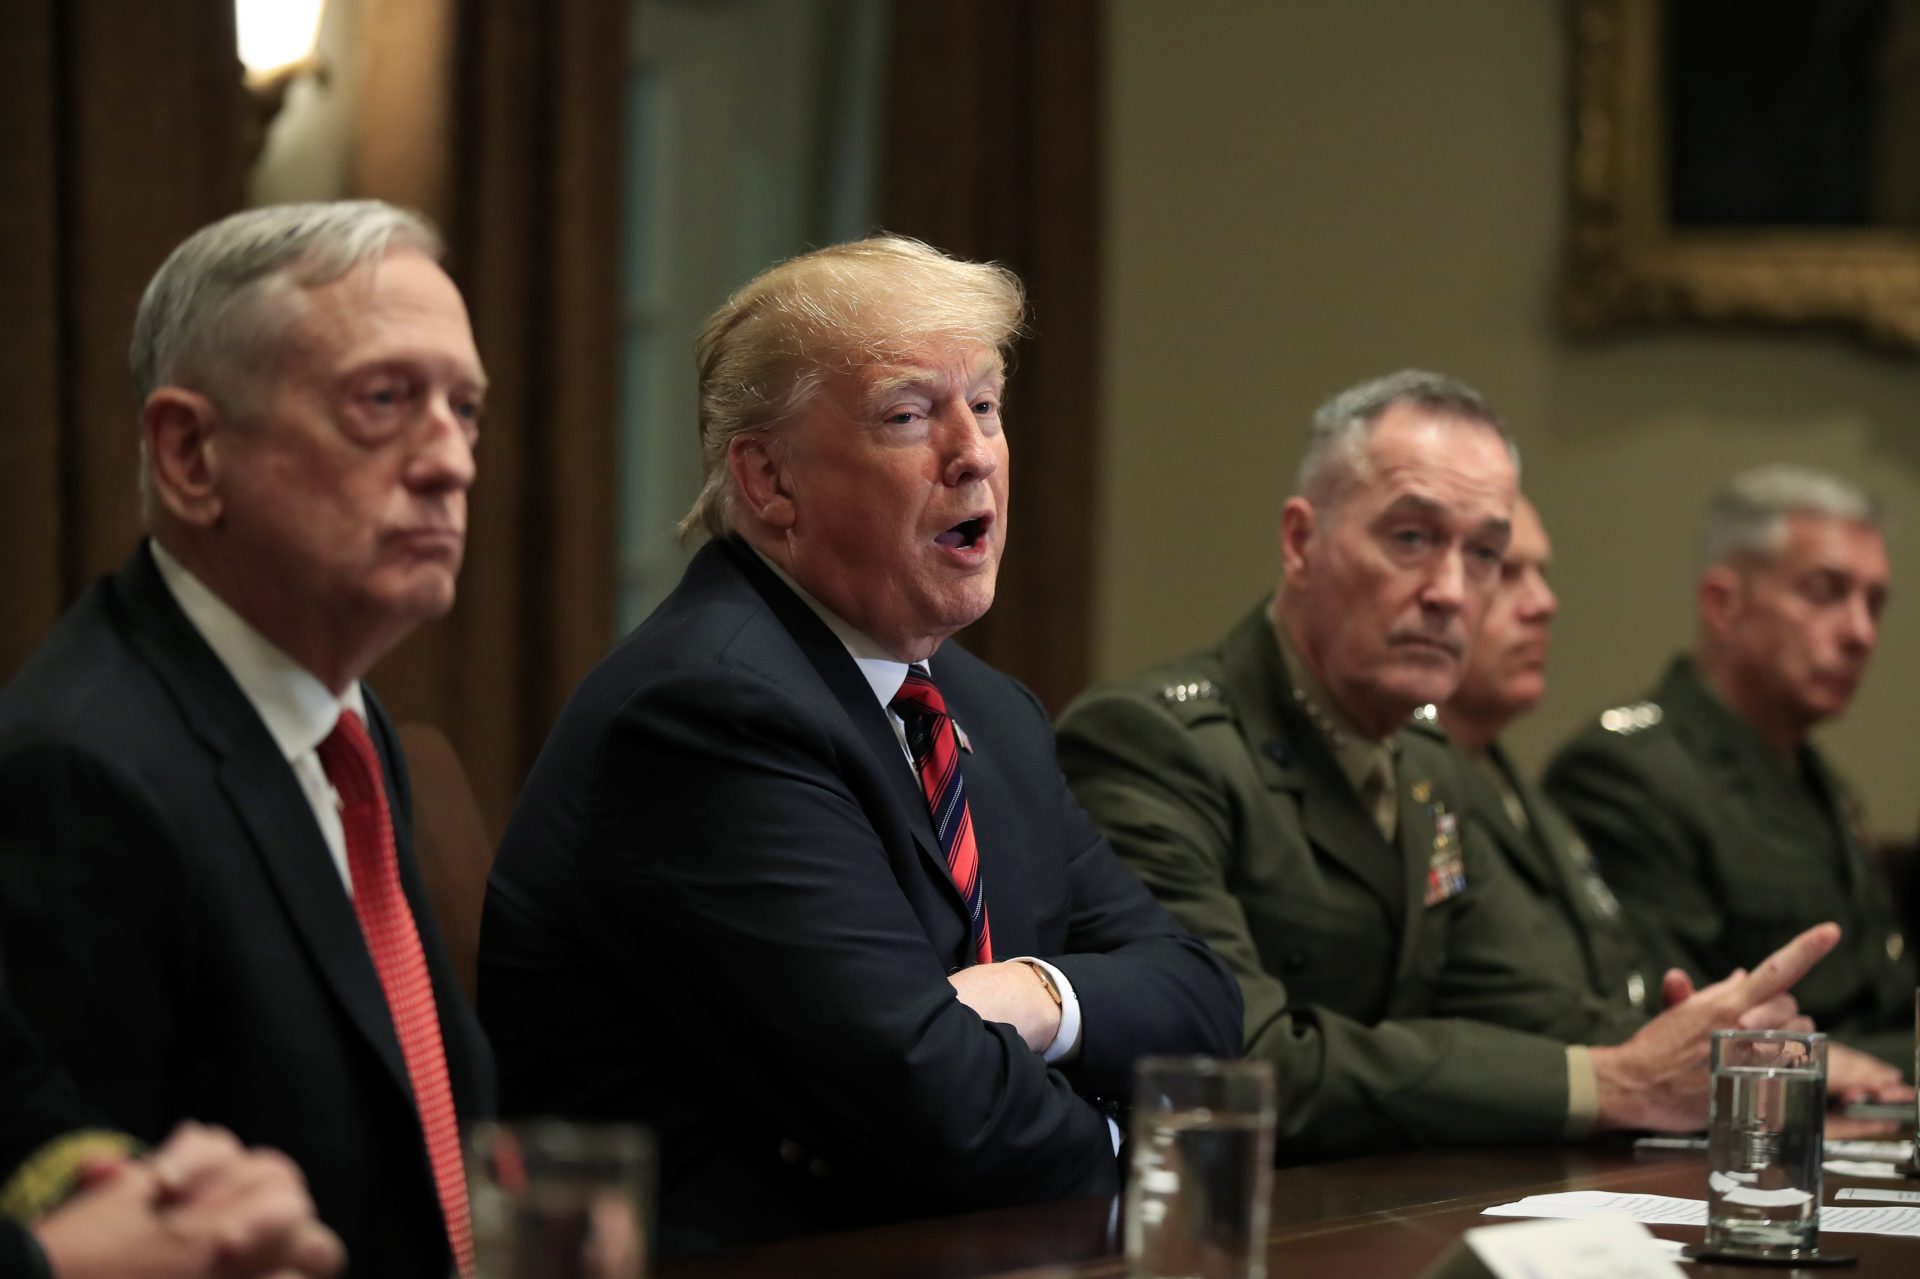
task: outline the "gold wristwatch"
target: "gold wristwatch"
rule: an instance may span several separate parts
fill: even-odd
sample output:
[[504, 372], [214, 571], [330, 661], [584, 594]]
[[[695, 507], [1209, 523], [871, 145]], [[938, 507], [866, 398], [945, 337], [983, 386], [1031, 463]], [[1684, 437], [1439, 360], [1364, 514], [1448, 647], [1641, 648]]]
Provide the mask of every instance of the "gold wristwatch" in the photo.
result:
[[1024, 959], [1020, 961], [1028, 966], [1035, 974], [1057, 1008], [1063, 1007], [1063, 999], [1057, 985], [1045, 967], [1030, 959]]

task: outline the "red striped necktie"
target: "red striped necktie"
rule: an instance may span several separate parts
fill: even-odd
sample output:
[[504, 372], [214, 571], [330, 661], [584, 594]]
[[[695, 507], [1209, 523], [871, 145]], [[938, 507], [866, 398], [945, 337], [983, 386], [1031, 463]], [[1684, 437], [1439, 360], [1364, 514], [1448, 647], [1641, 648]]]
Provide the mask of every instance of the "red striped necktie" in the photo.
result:
[[909, 747], [933, 818], [938, 840], [953, 880], [969, 912], [976, 963], [993, 963], [990, 923], [986, 907], [973, 826], [964, 791], [956, 733], [943, 698], [929, 676], [916, 667], [909, 667], [904, 684], [890, 705], [904, 722]]
[[381, 985], [407, 1069], [452, 1250], [461, 1276], [469, 1278], [474, 1274], [473, 1241], [459, 1131], [436, 1004], [418, 930], [399, 878], [396, 845], [380, 765], [372, 742], [357, 713], [344, 709], [331, 735], [317, 748], [324, 770], [339, 796], [353, 891], [353, 905]]

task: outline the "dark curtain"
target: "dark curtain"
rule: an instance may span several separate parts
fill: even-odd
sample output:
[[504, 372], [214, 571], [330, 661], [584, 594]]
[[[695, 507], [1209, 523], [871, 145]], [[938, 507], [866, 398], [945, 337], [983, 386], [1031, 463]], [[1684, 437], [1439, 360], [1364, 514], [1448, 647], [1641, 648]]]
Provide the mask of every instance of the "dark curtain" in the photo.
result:
[[960, 637], [975, 653], [1026, 682], [1056, 713], [1088, 680], [1098, 420], [1099, 218], [1102, 23], [1100, 0], [894, 0], [881, 224], [966, 258], [998, 260], [1021, 274], [1031, 294], [1032, 334], [1019, 348], [1006, 411], [1013, 457], [1009, 543], [994, 609]]
[[365, 76], [357, 132], [357, 186], [429, 211], [449, 235], [451, 272], [465, 294], [490, 382], [459, 602], [448, 619], [417, 634], [376, 671], [376, 685], [399, 719], [442, 726], [465, 765], [492, 833], [497, 839], [538, 748], [571, 689], [611, 643], [615, 582], [615, 455], [618, 204], [622, 91], [630, 0], [464, 0], [361, 0]]
[[0, 30], [0, 277], [7, 301], [0, 309], [0, 399], [10, 419], [0, 429], [0, 545], [7, 547], [6, 607], [0, 610], [0, 678], [12, 676], [79, 590], [124, 559], [139, 534], [136, 494], [138, 431], [126, 361], [133, 314], [145, 282], [172, 246], [198, 227], [243, 205], [245, 102], [234, 45], [232, 0], [22, 0], [8, 5]]

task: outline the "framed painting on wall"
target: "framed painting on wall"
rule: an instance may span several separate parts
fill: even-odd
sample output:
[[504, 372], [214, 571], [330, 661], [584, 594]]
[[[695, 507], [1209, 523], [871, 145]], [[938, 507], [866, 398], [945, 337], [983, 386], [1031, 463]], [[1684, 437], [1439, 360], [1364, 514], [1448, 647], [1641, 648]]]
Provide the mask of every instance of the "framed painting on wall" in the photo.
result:
[[1841, 324], [1884, 344], [1920, 351], [1920, 0], [1577, 0], [1574, 70], [1573, 209], [1566, 311], [1571, 326], [1588, 333], [1666, 322]]

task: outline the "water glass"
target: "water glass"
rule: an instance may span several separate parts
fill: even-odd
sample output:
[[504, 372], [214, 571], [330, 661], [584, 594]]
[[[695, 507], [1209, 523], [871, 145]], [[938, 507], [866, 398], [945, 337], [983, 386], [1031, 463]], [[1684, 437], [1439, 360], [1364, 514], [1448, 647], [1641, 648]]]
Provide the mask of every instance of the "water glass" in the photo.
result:
[[468, 1139], [467, 1166], [478, 1279], [645, 1279], [649, 1244], [655, 1158], [650, 1135], [636, 1126], [543, 1121], [479, 1125]]
[[1712, 1034], [1707, 1250], [1770, 1259], [1808, 1258], [1817, 1254], [1826, 1091], [1827, 1040], [1824, 1034], [1721, 1030]]
[[1136, 1064], [1131, 1136], [1131, 1173], [1127, 1189], [1125, 1226], [1128, 1273], [1135, 1279], [1263, 1279], [1276, 1113], [1274, 1075], [1269, 1062], [1188, 1058], [1144, 1058]]

